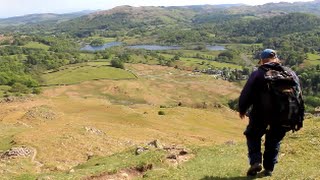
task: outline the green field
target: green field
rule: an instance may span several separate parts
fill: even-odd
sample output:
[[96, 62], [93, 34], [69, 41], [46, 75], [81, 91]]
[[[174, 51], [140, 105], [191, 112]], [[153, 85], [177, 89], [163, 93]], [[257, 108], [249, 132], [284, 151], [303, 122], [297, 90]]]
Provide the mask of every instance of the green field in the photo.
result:
[[0, 97], [3, 97], [4, 93], [5, 92], [6, 92], [12, 88], [9, 86], [4, 85], [0, 85]]
[[208, 57], [213, 58], [219, 56], [217, 55], [223, 51], [209, 51], [205, 50], [207, 51], [191, 50], [177, 50], [171, 51], [173, 50], [167, 52], [171, 53], [169, 54], [182, 53], [184, 56], [189, 57], [195, 57], [197, 53], [198, 54], [199, 54], [205, 57]]
[[307, 53], [307, 58], [304, 62], [305, 65], [320, 65], [320, 55], [318, 54]]
[[[176, 63], [183, 66], [183, 67], [187, 67], [193, 69], [197, 68], [200, 69], [206, 69], [211, 67], [222, 68], [240, 69], [242, 69], [243, 68], [239, 65], [228, 63], [226, 63], [214, 61], [205, 60], [196, 58], [189, 58], [181, 57], [180, 60], [175, 62]], [[168, 54], [160, 54], [163, 55], [166, 59], [170, 59], [174, 57], [174, 55]]]
[[231, 44], [220, 44], [222, 45], [228, 47], [226, 48], [234, 49], [249, 48], [247, 47], [256, 46], [262, 48], [263, 46], [263, 44], [261, 43], [249, 44], [233, 43]]
[[80, 58], [88, 60], [94, 60], [95, 58], [95, 54], [89, 53], [80, 53]]
[[219, 68], [221, 68], [242, 69], [243, 68], [239, 65], [234, 64], [207, 60], [206, 59], [194, 58], [198, 53], [201, 57], [202, 57], [210, 59], [213, 59], [218, 56], [221, 51], [206, 51], [186, 50], [178, 50], [174, 51], [167, 51], [170, 53], [161, 53], [161, 55], [165, 57], [167, 59], [172, 59], [176, 53], [182, 53], [184, 57], [180, 57], [180, 61], [177, 61], [173, 64], [177, 64], [184, 67], [193, 69], [197, 68], [200, 69], [206, 69], [214, 67]]
[[229, 63], [225, 63], [221, 62], [213, 61], [204, 60], [195, 58], [180, 58], [183, 63], [184, 66], [193, 67], [198, 67], [198, 69], [209, 68], [211, 66], [218, 68], [228, 68], [235, 69], [239, 69], [243, 68], [241, 66]]
[[53, 72], [49, 72], [41, 76], [44, 81], [43, 85], [48, 85], [69, 84], [73, 84], [91, 80], [102, 79], [133, 79], [136, 77], [131, 73], [122, 69], [119, 69], [108, 66], [106, 62], [90, 62], [92, 63], [82, 65], [72, 66], [66, 66], [59, 69], [59, 71]]
[[23, 46], [27, 48], [42, 49], [47, 50], [51, 47], [50, 46], [37, 42], [30, 42], [27, 44]]
[[91, 36], [83, 40], [89, 43], [95, 39], [101, 39], [106, 43], [112, 42], [116, 41], [116, 38], [110, 38], [98, 36]]

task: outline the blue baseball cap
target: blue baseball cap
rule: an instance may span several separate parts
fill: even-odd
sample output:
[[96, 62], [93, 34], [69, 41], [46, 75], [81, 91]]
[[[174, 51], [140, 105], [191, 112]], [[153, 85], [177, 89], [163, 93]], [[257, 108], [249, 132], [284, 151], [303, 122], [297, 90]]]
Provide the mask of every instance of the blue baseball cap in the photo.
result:
[[272, 58], [276, 58], [277, 56], [276, 51], [271, 49], [265, 49], [265, 51], [264, 49], [260, 55], [260, 58], [263, 59]]

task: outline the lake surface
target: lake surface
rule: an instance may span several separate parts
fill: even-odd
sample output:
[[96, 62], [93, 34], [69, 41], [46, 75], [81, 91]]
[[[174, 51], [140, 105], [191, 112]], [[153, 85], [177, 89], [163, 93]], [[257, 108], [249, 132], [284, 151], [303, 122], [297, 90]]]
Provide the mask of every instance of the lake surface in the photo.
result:
[[218, 46], [214, 45], [216, 46], [206, 46], [206, 49], [212, 51], [221, 51], [226, 50], [224, 46]]
[[86, 51], [99, 51], [107, 49], [115, 46], [119, 46], [122, 45], [122, 42], [109, 42], [111, 43], [107, 43], [102, 46], [95, 46], [87, 45], [84, 47], [79, 50]]
[[[129, 46], [125, 46], [132, 49], [138, 49], [155, 50], [178, 50], [183, 48], [180, 46], [169, 46], [151, 45], [133, 45]], [[102, 46], [95, 46], [87, 45], [84, 47], [79, 50], [86, 51], [99, 51], [107, 49], [115, 46], [119, 46], [123, 44], [122, 42], [109, 42], [111, 43], [107, 43]], [[221, 51], [226, 50], [224, 46], [215, 46], [210, 45], [206, 46], [207, 50], [214, 51]]]
[[168, 46], [152, 45], [135, 45], [131, 46], [127, 46], [128, 48], [135, 49], [139, 49], [154, 50], [178, 50], [182, 48], [183, 47], [177, 46]]

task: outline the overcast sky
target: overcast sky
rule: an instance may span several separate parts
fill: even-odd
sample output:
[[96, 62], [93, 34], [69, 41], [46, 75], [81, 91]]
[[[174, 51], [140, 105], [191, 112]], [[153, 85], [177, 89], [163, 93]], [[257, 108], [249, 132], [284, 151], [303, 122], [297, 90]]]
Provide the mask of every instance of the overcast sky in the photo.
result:
[[232, 4], [241, 3], [251, 5], [259, 5], [264, 4], [270, 2], [278, 2], [283, 1], [287, 2], [306, 1], [311, 1], [309, 0], [0, 0], [0, 18], [25, 15], [27, 14], [44, 13], [62, 13], [79, 11], [84, 10], [95, 10], [99, 9], [103, 10], [110, 9], [116, 6], [124, 5], [139, 6], [169, 6], [192, 5], [215, 4]]

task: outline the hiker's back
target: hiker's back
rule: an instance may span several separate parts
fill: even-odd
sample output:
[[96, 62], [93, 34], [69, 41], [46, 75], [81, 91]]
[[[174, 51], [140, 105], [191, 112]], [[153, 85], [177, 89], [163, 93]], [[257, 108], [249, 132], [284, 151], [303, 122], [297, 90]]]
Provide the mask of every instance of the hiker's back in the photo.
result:
[[264, 110], [263, 115], [263, 120], [265, 124], [276, 126], [281, 126], [288, 130], [292, 130], [294, 131], [299, 130], [302, 126], [303, 117], [304, 111], [304, 107], [298, 78], [292, 70], [277, 63], [268, 63], [259, 67], [259, 70], [264, 72], [264, 84], [263, 90], [260, 95], [261, 107]]

